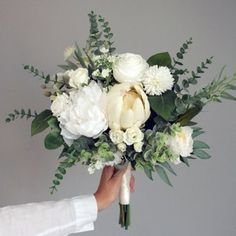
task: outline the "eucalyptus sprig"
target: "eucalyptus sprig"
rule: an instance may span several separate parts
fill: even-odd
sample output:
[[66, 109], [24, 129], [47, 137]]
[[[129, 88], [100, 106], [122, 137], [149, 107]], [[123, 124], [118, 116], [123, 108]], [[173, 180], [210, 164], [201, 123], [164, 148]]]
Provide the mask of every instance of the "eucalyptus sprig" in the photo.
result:
[[37, 112], [35, 111], [30, 110], [32, 109], [22, 109], [18, 110], [16, 108], [13, 112], [9, 113], [6, 119], [5, 120], [6, 123], [9, 123], [15, 121], [17, 119], [21, 119], [26, 118], [28, 120], [30, 118], [35, 118], [37, 116]]
[[223, 71], [224, 71], [224, 67], [223, 67], [219, 75], [218, 79], [214, 80], [205, 87], [201, 89], [197, 92], [194, 94], [194, 98], [199, 101], [200, 101], [205, 105], [210, 102], [221, 102], [222, 99], [226, 99], [236, 101], [236, 97], [229, 93], [236, 89], [236, 72], [232, 77], [228, 77], [226, 76], [222, 77]]

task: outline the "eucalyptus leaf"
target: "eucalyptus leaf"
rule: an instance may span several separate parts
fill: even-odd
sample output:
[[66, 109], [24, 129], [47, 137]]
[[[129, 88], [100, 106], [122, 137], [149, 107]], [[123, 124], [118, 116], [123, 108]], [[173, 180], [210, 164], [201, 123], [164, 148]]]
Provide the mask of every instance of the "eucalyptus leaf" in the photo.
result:
[[151, 108], [156, 114], [160, 116], [167, 121], [168, 121], [171, 115], [175, 108], [175, 104], [176, 94], [172, 91], [168, 91], [163, 94], [164, 95], [158, 96], [151, 96], [148, 98]]
[[153, 180], [152, 174], [152, 170], [150, 168], [146, 167], [144, 167], [144, 171], [147, 177], [151, 180]]
[[177, 175], [171, 166], [168, 162], [159, 162], [158, 164], [164, 167], [171, 173], [176, 176]]
[[44, 142], [45, 148], [50, 150], [52, 149], [56, 149], [60, 147], [64, 142], [62, 137], [59, 132], [54, 132], [50, 133], [45, 137]]
[[186, 166], [188, 166], [189, 168], [189, 165], [190, 167], [189, 162], [187, 157], [182, 157], [181, 155], [180, 159], [182, 162], [186, 164]]
[[211, 157], [208, 153], [203, 150], [199, 149], [195, 149], [197, 150], [194, 150], [193, 155], [194, 155], [200, 158], [201, 159], [209, 159]]
[[209, 149], [210, 148], [209, 145], [204, 142], [197, 140], [195, 140], [193, 144], [193, 149]]
[[179, 123], [180, 123], [181, 126], [183, 126], [189, 123], [192, 119], [194, 117], [202, 110], [202, 107], [200, 106], [196, 106], [194, 107], [189, 109], [182, 115], [178, 118], [176, 122]]
[[52, 112], [49, 110], [44, 110], [44, 111], [37, 115], [32, 122], [31, 127], [31, 134], [32, 136], [37, 134], [45, 130], [49, 126], [48, 121], [52, 116]]
[[164, 168], [158, 165], [155, 166], [155, 167], [158, 174], [163, 181], [167, 184], [171, 186], [172, 186], [172, 185]]
[[151, 66], [156, 65], [160, 66], [164, 66], [171, 67], [171, 58], [168, 52], [164, 52], [162, 53], [158, 53], [150, 57], [147, 61], [147, 63]]

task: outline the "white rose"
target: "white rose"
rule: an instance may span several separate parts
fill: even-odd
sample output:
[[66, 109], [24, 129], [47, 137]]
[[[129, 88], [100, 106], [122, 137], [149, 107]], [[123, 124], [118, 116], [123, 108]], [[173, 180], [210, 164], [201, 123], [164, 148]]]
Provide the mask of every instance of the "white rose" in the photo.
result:
[[132, 127], [127, 129], [124, 135], [124, 141], [127, 145], [131, 145], [135, 143], [140, 142], [143, 140], [144, 136], [144, 135], [141, 130], [137, 127]]
[[60, 123], [62, 137], [63, 136], [68, 139], [76, 139], [83, 135], [83, 136], [95, 138], [99, 136], [102, 132], [106, 130], [108, 126], [107, 121], [105, 114], [105, 110], [106, 96], [96, 82], [92, 81], [89, 85], [84, 87], [80, 90], [75, 91], [70, 94], [71, 102], [70, 106], [64, 111], [58, 119]]
[[51, 110], [54, 116], [59, 117], [64, 110], [65, 112], [65, 109], [69, 106], [70, 102], [69, 97], [66, 93], [63, 93], [63, 94], [56, 96], [55, 100], [52, 102], [51, 106]]
[[143, 142], [138, 142], [134, 143], [133, 147], [134, 145], [134, 150], [137, 152], [142, 152]]
[[75, 70], [71, 70], [67, 72], [67, 74], [69, 77], [69, 85], [73, 88], [74, 88], [78, 89], [82, 87], [82, 85], [87, 84], [88, 84], [89, 79], [90, 79], [88, 75], [88, 70], [85, 68], [79, 68]]
[[[193, 152], [193, 145], [192, 132], [193, 132], [192, 128], [185, 126], [187, 127], [182, 127], [180, 132], [176, 132], [175, 136], [170, 136], [168, 140], [168, 144], [170, 148], [173, 152], [175, 154], [178, 156], [187, 157]], [[181, 161], [178, 158], [172, 162], [174, 162], [176, 164], [177, 164]]]
[[113, 143], [116, 144], [122, 143], [123, 141], [124, 132], [120, 130], [111, 130], [109, 133], [110, 138]]
[[140, 55], [129, 53], [126, 53], [118, 55], [114, 63], [113, 64], [113, 73], [114, 77], [117, 81], [122, 83], [125, 82], [141, 82], [143, 78], [143, 76], [147, 68], [149, 67], [146, 61]]
[[131, 127], [135, 126], [139, 127], [146, 122], [150, 115], [150, 107], [148, 99], [146, 95], [143, 91], [141, 86], [138, 84], [124, 83], [120, 83], [122, 84], [117, 84], [112, 87], [108, 94], [107, 115], [110, 129], [122, 129], [124, 130]]
[[125, 152], [127, 148], [127, 147], [125, 143], [119, 143], [117, 146], [117, 147], [121, 152]]

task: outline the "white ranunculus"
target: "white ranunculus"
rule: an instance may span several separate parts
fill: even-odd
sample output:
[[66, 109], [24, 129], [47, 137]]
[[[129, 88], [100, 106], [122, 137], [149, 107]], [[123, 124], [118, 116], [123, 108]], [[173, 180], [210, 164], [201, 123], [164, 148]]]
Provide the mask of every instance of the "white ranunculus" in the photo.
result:
[[168, 67], [162, 67], [164, 66], [159, 67], [156, 65], [154, 66], [152, 66], [145, 72], [143, 80], [144, 88], [147, 94], [152, 95], [160, 95], [173, 87], [174, 81], [174, 79]]
[[55, 100], [52, 102], [51, 106], [51, 110], [54, 116], [58, 117], [60, 116], [62, 112], [66, 110], [70, 103], [69, 96], [65, 93], [64, 92], [63, 94], [56, 96]]
[[141, 130], [137, 127], [132, 127], [127, 129], [124, 135], [124, 141], [127, 145], [131, 145], [135, 143], [138, 143], [142, 141], [144, 137], [144, 135]]
[[79, 68], [75, 70], [71, 70], [67, 72], [67, 74], [69, 77], [69, 85], [73, 88], [79, 89], [80, 88], [84, 85], [87, 85], [89, 81], [88, 70], [85, 68]]
[[109, 135], [111, 140], [114, 144], [118, 144], [123, 142], [123, 140], [124, 132], [120, 130], [110, 130]]
[[126, 82], [141, 82], [143, 78], [144, 73], [147, 69], [149, 67], [146, 61], [140, 55], [129, 53], [125, 53], [117, 56], [117, 57], [113, 64], [113, 75], [116, 80], [121, 83]]
[[134, 145], [134, 150], [137, 152], [142, 152], [143, 142], [138, 142], [134, 143], [133, 147]]
[[110, 129], [124, 130], [131, 127], [135, 126], [139, 127], [146, 122], [150, 115], [150, 107], [148, 99], [142, 88], [140, 84], [124, 83], [120, 83], [122, 84], [117, 84], [112, 87], [108, 94], [107, 113], [108, 120]]
[[[175, 136], [170, 136], [168, 140], [168, 145], [172, 152], [178, 156], [187, 157], [193, 152], [193, 145], [192, 132], [193, 132], [192, 128], [186, 126], [181, 128], [181, 131], [175, 133]], [[180, 161], [181, 160], [177, 159], [173, 161], [176, 164], [180, 163]]]
[[62, 137], [63, 136], [68, 139], [76, 139], [83, 135], [83, 136], [95, 138], [99, 136], [102, 132], [106, 130], [108, 126], [106, 117], [105, 113], [106, 101], [106, 94], [103, 93], [101, 89], [96, 82], [92, 81], [89, 85], [84, 87], [80, 90], [75, 91], [70, 94], [71, 103], [70, 104], [65, 111], [63, 111], [58, 119], [60, 123]]

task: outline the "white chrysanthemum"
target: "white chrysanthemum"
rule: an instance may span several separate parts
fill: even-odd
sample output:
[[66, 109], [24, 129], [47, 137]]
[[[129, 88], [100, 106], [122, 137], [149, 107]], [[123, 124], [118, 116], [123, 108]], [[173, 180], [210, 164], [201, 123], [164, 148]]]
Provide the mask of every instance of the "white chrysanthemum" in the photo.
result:
[[162, 67], [164, 66], [159, 67], [156, 65], [154, 66], [152, 66], [147, 69], [144, 75], [143, 82], [144, 86], [144, 90], [145, 90], [147, 94], [152, 95], [160, 95], [166, 91], [171, 89], [173, 85], [174, 81], [174, 79], [168, 67]]

